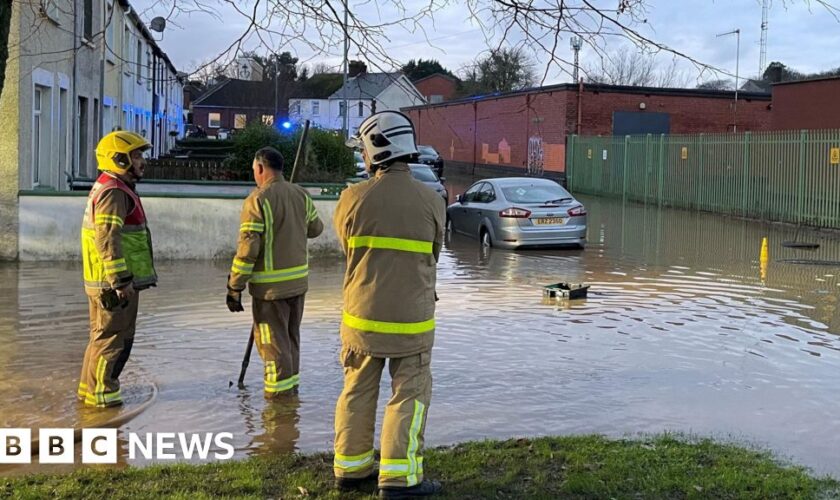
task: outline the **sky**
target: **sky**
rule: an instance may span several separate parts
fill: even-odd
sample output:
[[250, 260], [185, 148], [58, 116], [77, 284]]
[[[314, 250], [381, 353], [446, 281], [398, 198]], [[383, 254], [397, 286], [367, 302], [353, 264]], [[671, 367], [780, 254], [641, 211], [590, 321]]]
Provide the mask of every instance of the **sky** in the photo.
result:
[[[709, 65], [735, 75], [736, 59], [740, 61], [740, 78], [759, 75], [759, 46], [762, 8], [760, 0], [644, 0], [645, 10], [637, 14], [647, 21], [636, 26], [646, 36]], [[780, 61], [801, 72], [813, 72], [840, 67], [840, 22], [815, 0], [776, 0], [771, 3], [768, 38], [767, 62]], [[425, 35], [415, 26], [412, 32], [402, 27], [388, 28], [381, 43], [391, 58], [403, 62], [416, 58], [436, 59], [455, 73], [488, 49], [483, 30], [474, 22], [470, 22], [467, 8], [459, 1], [433, 0], [446, 4], [420, 26]], [[215, 6], [216, 15], [197, 12], [173, 16], [159, 44], [180, 71], [190, 72], [202, 62], [216, 57], [245, 31], [247, 20], [223, 2], [216, 0], [199, 0]], [[283, 47], [304, 61], [311, 63], [323, 62], [338, 67], [341, 61], [339, 50], [325, 55], [312, 45], [319, 45], [311, 35], [308, 44], [294, 42]], [[397, 13], [387, 11], [385, 2], [368, 0], [348, 0], [352, 13], [367, 22], [375, 23], [380, 19], [392, 19]], [[146, 21], [157, 15], [168, 16], [173, 0], [131, 0], [132, 4]], [[678, 68], [693, 80], [712, 79], [715, 75], [702, 73], [686, 61], [678, 59]], [[568, 65], [563, 71], [551, 67], [543, 84], [570, 82]], [[591, 49], [585, 48], [581, 53], [581, 66], [585, 69], [598, 67], [599, 61]], [[539, 76], [543, 78], [546, 56], [537, 49], [531, 53]], [[736, 35], [719, 37], [715, 34], [741, 29], [740, 59], [736, 57]], [[616, 50], [628, 42], [617, 37], [607, 39], [607, 52]], [[429, 4], [429, 0], [402, 0], [409, 11]], [[660, 67], [669, 66], [673, 56], [661, 54], [656, 57]], [[571, 59], [568, 41], [564, 39], [557, 53]], [[615, 8], [619, 0], [599, 0], [595, 3]], [[243, 45], [249, 48], [259, 45], [255, 36]], [[357, 50], [351, 50], [350, 58], [366, 58]], [[280, 33], [285, 29], [278, 22], [271, 25]], [[174, 0], [190, 4], [198, 0]], [[834, 4], [840, 6], [838, 0], [828, 0]]]

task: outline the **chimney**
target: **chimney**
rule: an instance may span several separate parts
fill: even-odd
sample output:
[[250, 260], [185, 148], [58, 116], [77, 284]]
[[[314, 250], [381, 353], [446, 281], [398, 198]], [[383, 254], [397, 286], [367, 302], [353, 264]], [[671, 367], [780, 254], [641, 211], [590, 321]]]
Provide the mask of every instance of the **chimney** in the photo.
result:
[[355, 77], [359, 75], [367, 72], [367, 68], [365, 63], [363, 61], [351, 60], [348, 66], [348, 77], [351, 78]]

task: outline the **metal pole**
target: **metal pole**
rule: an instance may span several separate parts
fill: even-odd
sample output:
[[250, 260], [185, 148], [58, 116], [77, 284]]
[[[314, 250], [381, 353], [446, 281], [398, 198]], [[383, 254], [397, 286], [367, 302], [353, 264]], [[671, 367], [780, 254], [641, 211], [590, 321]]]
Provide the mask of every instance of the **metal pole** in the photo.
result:
[[279, 119], [278, 114], [278, 82], [279, 78], [278, 57], [276, 53], [274, 55], [275, 59], [274, 63], [275, 71], [275, 92], [274, 115], [274, 120], [273, 125], [276, 127]]
[[737, 134], [737, 111], [738, 103], [739, 81], [739, 71], [740, 49], [740, 28], [735, 30], [737, 40], [736, 45], [736, 64], [735, 87], [735, 100], [734, 105], [733, 128], [733, 132]]
[[343, 86], [344, 90], [343, 99], [344, 113], [342, 121], [342, 128], [345, 139], [349, 137], [349, 115], [347, 94], [348, 90], [347, 86], [348, 80], [348, 58], [349, 48], [348, 19], [348, 9], [347, 0], [343, 0], [344, 12], [344, 22], [343, 26], [344, 30], [344, 65]]

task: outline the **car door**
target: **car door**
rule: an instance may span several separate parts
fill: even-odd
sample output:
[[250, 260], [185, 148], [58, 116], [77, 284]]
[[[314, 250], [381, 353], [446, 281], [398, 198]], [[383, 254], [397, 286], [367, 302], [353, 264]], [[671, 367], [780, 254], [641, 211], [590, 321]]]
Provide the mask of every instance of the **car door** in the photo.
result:
[[467, 230], [468, 234], [477, 238], [479, 237], [480, 227], [489, 214], [489, 206], [495, 199], [495, 193], [492, 185], [487, 182], [482, 182], [468, 207], [467, 218]]
[[480, 189], [484, 182], [478, 182], [469, 187], [466, 192], [462, 195], [461, 202], [457, 204], [451, 209], [449, 214], [453, 227], [454, 231], [462, 233], [470, 234], [469, 224], [471, 205], [475, 200]]

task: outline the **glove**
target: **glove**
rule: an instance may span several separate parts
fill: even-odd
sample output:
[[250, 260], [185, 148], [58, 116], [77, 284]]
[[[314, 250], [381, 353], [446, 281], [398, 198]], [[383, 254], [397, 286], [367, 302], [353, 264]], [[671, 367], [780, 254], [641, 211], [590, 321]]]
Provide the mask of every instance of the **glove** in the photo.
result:
[[241, 292], [229, 289], [228, 290], [226, 298], [226, 302], [228, 309], [232, 312], [243, 312], [244, 310], [241, 301]]
[[435, 290], [434, 294], [435, 302], [439, 301], [439, 298]]

